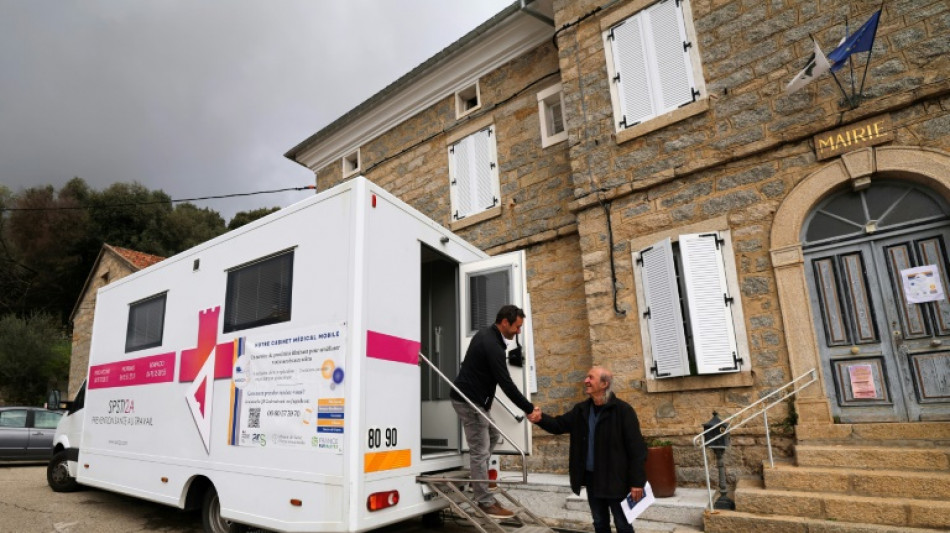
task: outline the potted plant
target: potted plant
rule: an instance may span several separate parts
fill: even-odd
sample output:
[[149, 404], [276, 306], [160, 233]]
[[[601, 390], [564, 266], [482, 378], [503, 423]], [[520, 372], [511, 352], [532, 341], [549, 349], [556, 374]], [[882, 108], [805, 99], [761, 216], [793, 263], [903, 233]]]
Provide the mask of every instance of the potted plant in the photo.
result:
[[645, 467], [647, 480], [651, 485], [655, 498], [673, 497], [676, 487], [676, 473], [672, 445], [672, 441], [653, 438], [647, 440], [648, 451]]

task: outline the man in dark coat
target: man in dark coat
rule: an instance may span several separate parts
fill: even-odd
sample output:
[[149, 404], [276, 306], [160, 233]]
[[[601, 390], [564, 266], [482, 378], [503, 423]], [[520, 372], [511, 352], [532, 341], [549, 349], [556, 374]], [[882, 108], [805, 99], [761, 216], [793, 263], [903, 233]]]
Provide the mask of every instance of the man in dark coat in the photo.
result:
[[526, 413], [541, 416], [532, 403], [523, 396], [511, 379], [506, 363], [507, 347], [505, 339], [511, 340], [519, 333], [525, 317], [524, 311], [513, 305], [505, 305], [497, 312], [495, 324], [478, 331], [471, 341], [454, 384], [477, 408], [472, 407], [454, 389], [451, 393], [452, 403], [461, 421], [469, 447], [471, 476], [473, 484], [474, 499], [485, 513], [497, 518], [507, 518], [514, 514], [501, 506], [490, 492], [488, 484], [488, 462], [501, 433], [489, 423], [491, 406], [495, 395], [496, 387], [500, 387], [507, 397]]
[[571, 487], [575, 494], [579, 494], [581, 486], [586, 487], [595, 533], [610, 533], [610, 514], [614, 516], [614, 524], [618, 533], [633, 533], [633, 528], [626, 519], [620, 504], [629, 494], [635, 502], [643, 497], [643, 488], [646, 482], [645, 465], [647, 450], [634, 409], [627, 403], [616, 397], [610, 389], [612, 374], [601, 366], [593, 366], [584, 380], [584, 391], [590, 398], [575, 405], [570, 411], [555, 417], [546, 414], [534, 413], [528, 418], [547, 432], [554, 434], [570, 433], [569, 472]]

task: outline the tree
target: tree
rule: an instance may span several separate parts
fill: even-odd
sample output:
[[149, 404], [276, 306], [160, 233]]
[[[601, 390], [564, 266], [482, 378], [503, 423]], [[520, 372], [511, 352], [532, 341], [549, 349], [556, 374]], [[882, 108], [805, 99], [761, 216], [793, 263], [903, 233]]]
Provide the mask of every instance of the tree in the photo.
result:
[[163, 230], [168, 217], [173, 211], [171, 199], [163, 190], [151, 191], [139, 183], [115, 183], [104, 190], [90, 194], [87, 203], [92, 224], [92, 233], [100, 244], [106, 243], [156, 255], [168, 256], [177, 250], [167, 248]]
[[0, 318], [0, 387], [8, 404], [41, 405], [49, 389], [56, 388], [67, 381], [69, 368], [69, 340], [58, 325], [58, 321], [48, 314], [37, 314], [27, 318], [19, 318], [10, 313]]
[[88, 214], [82, 209], [74, 195], [80, 193], [82, 182], [57, 194], [52, 186], [29, 188], [16, 195], [11, 203], [20, 210], [4, 212], [0, 234], [2, 260], [5, 279], [1, 310], [14, 312], [21, 316], [33, 311], [46, 311], [58, 314], [71, 307], [69, 292], [76, 283], [82, 283], [86, 274], [76, 271], [82, 268], [89, 225]]
[[167, 218], [165, 227], [162, 228], [165, 249], [172, 253], [176, 253], [192, 247], [224, 233], [226, 229], [223, 218], [215, 211], [209, 208], [199, 208], [190, 203], [182, 203], [177, 205]]
[[237, 212], [228, 224], [227, 229], [228, 231], [233, 230], [279, 210], [279, 207], [273, 207], [269, 208], [261, 208], [254, 210]]

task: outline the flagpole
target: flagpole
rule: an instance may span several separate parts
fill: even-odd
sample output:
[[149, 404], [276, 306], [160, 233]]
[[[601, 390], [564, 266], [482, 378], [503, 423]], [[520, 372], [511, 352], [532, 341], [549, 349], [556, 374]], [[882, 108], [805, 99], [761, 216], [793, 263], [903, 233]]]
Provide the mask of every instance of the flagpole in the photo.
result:
[[[872, 36], [872, 40], [871, 44], [869, 48], [864, 71], [862, 78], [859, 95], [862, 100], [863, 98], [863, 89], [865, 84], [867, 72], [868, 72], [871, 55], [873, 51], [873, 46], [876, 39], [876, 33], [877, 27], [875, 27], [875, 31]], [[883, 15], [883, 8], [884, 2], [882, 1], [880, 8], [879, 6], [879, 10]], [[880, 16], [878, 20], [878, 26], [879, 24]]]
[[[846, 101], [847, 101], [850, 107], [851, 101], [848, 97], [843, 87], [833, 71], [829, 69], [829, 71], [832, 75], [835, 81]], [[814, 36], [809, 32], [809, 37], [815, 42]]]
[[[855, 91], [854, 82], [854, 78], [853, 55], [849, 55], [848, 60], [850, 72], [851, 94], [851, 99], [850, 97], [849, 102], [851, 109], [855, 109], [854, 100]], [[847, 16], [845, 17], [846, 29], [846, 33], [845, 37], [847, 38], [850, 34], [849, 27], [849, 21]]]
[[844, 98], [848, 104], [850, 109], [855, 109], [855, 108], [851, 99], [847, 94], [845, 90], [834, 72], [829, 70], [832, 75]]

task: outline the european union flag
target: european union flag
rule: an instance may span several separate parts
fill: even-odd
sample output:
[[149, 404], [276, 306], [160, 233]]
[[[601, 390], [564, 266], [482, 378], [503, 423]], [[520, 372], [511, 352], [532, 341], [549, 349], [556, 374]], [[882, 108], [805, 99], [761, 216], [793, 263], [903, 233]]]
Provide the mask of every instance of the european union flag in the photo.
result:
[[826, 56], [831, 63], [831, 71], [835, 72], [844, 66], [845, 62], [851, 54], [870, 51], [873, 45], [881, 10], [879, 9], [863, 25], [836, 48]]

